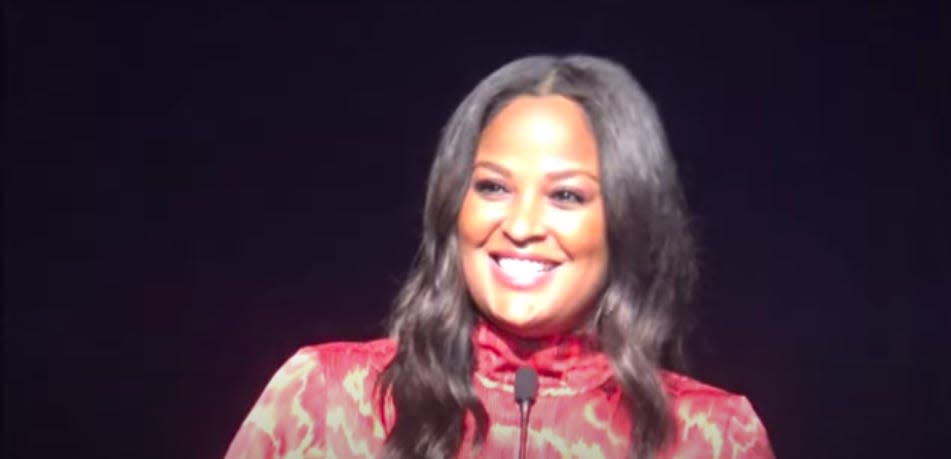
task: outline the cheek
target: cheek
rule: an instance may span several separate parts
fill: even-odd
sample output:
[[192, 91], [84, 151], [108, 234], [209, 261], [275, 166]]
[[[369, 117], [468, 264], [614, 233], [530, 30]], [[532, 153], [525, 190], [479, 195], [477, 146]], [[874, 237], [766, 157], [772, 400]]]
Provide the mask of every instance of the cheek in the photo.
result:
[[475, 235], [478, 231], [477, 226], [479, 226], [477, 217], [477, 213], [470, 195], [467, 193], [460, 208], [457, 223], [457, 232], [461, 243], [466, 244], [470, 244]]
[[461, 206], [457, 223], [457, 232], [462, 248], [463, 256], [466, 252], [465, 249], [480, 246], [487, 240], [500, 217], [500, 212], [492, 206], [482, 201], [470, 191], [465, 197]]
[[585, 259], [589, 261], [598, 261], [603, 259], [606, 264], [607, 251], [606, 237], [602, 211], [592, 211], [579, 215], [563, 215], [557, 218], [552, 227], [559, 228], [560, 240], [564, 248], [572, 257]]
[[479, 249], [485, 242], [491, 233], [491, 223], [482, 205], [471, 192], [466, 195], [461, 206], [457, 222], [458, 251], [463, 279], [467, 290], [477, 305], [485, 304], [484, 291], [487, 274], [479, 262]]

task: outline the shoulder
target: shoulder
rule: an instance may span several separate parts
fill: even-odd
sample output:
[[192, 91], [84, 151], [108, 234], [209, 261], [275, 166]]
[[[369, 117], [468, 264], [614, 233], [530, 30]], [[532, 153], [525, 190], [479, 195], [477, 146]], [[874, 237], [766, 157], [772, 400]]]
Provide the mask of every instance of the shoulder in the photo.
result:
[[[288, 457], [303, 457], [295, 454], [305, 455], [300, 450], [323, 444], [326, 429], [342, 426], [370, 431], [375, 435], [383, 429], [372, 418], [373, 387], [375, 379], [392, 357], [395, 347], [392, 341], [383, 339], [367, 342], [336, 342], [302, 347], [281, 365], [266, 386], [230, 445], [226, 458], [248, 458], [279, 457], [278, 451], [284, 450]], [[301, 430], [303, 424], [310, 428]]]
[[319, 387], [343, 382], [349, 376], [362, 379], [379, 374], [391, 359], [395, 351], [395, 344], [387, 338], [363, 342], [333, 342], [301, 347], [281, 365], [267, 386], [266, 390], [288, 388], [292, 390], [301, 383], [306, 383], [310, 387]]
[[672, 412], [678, 425], [678, 431], [675, 443], [680, 450], [703, 452], [714, 457], [737, 458], [772, 458], [773, 454], [771, 450], [765, 428], [746, 397], [696, 380], [680, 374], [669, 372], [662, 372], [662, 379], [666, 387]]
[[359, 366], [363, 366], [372, 370], [381, 371], [392, 358], [395, 351], [395, 343], [389, 339], [378, 339], [373, 341], [357, 342], [333, 342], [307, 346], [298, 349], [283, 366], [293, 368], [301, 365], [328, 370]]
[[303, 392], [319, 392], [331, 386], [339, 385], [346, 382], [348, 378], [358, 378], [362, 381], [379, 374], [390, 360], [395, 350], [393, 342], [387, 338], [364, 342], [334, 342], [305, 346], [299, 349], [279, 367], [266, 386], [259, 403], [282, 399]]
[[723, 389], [697, 380], [682, 374], [668, 371], [661, 371], [661, 377], [668, 394], [672, 401], [696, 399], [705, 399], [721, 401], [741, 396]]
[[281, 397], [300, 396], [305, 393], [309, 398], [333, 400], [341, 391], [349, 393], [369, 391], [373, 386], [377, 377], [392, 358], [395, 351], [395, 344], [388, 338], [364, 342], [335, 342], [306, 346], [299, 349], [278, 369], [265, 389], [265, 395], [281, 393]]

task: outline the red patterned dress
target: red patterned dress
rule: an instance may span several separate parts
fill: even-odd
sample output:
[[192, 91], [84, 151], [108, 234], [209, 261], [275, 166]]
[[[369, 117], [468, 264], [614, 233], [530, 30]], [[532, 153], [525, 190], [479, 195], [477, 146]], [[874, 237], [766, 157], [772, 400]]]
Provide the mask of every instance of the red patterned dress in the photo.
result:
[[[501, 458], [515, 456], [519, 437], [519, 410], [513, 399], [514, 370], [523, 365], [535, 368], [539, 376], [539, 391], [529, 419], [526, 458], [626, 458], [629, 443], [630, 419], [622, 404], [607, 358], [576, 337], [553, 339], [528, 351], [517, 341], [482, 323], [473, 331], [477, 367], [472, 380], [474, 390], [489, 414], [489, 430], [485, 442], [475, 450], [470, 443], [475, 426], [467, 421], [465, 438], [457, 457]], [[226, 459], [317, 458], [377, 458], [393, 418], [393, 405], [387, 404], [382, 417], [373, 393], [374, 380], [394, 354], [395, 344], [389, 339], [360, 343], [332, 343], [302, 348], [279, 369], [245, 420], [225, 455]], [[662, 373], [677, 428], [675, 437], [667, 449], [658, 455], [662, 458], [773, 458], [766, 432], [747, 399], [673, 373]]]

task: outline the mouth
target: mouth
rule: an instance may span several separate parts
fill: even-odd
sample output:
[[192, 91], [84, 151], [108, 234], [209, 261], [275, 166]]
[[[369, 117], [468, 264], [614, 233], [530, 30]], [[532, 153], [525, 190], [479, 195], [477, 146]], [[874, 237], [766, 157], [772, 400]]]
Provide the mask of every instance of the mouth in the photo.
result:
[[494, 254], [489, 254], [492, 261], [492, 270], [498, 280], [509, 287], [517, 289], [528, 289], [539, 287], [552, 277], [552, 273], [561, 263], [551, 261], [543, 258]]

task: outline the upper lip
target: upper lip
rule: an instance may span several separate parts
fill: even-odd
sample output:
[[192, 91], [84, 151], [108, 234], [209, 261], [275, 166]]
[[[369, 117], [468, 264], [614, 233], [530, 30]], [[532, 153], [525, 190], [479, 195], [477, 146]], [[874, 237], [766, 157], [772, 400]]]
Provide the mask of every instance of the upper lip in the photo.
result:
[[504, 250], [500, 250], [498, 251], [490, 251], [488, 252], [490, 256], [497, 261], [500, 258], [509, 258], [527, 260], [549, 264], [554, 265], [560, 264], [561, 262], [539, 255], [527, 253], [521, 253], [516, 251]]

